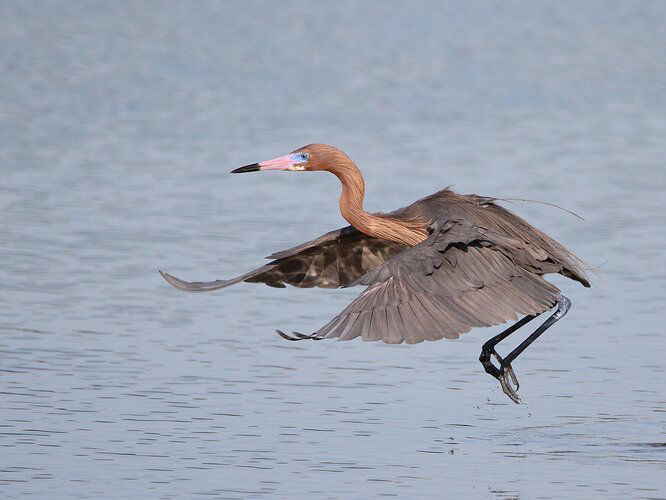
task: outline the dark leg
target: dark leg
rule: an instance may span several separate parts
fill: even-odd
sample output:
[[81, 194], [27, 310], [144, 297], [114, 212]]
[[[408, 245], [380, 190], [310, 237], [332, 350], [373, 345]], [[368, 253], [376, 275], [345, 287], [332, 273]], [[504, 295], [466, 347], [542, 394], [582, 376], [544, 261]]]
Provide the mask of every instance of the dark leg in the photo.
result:
[[499, 334], [484, 343], [479, 360], [482, 364], [486, 372], [496, 378], [499, 378], [500, 370], [493, 365], [491, 361], [491, 355], [495, 356], [501, 364], [502, 360], [497, 352], [496, 353], [495, 347], [498, 343], [535, 318], [537, 317], [529, 315], [523, 318]]
[[[479, 359], [484, 367], [485, 371], [500, 381], [504, 393], [511, 398], [514, 402], [519, 403], [520, 399], [516, 392], [519, 386], [517, 379], [512, 369], [511, 364], [522, 352], [544, 332], [567, 313], [570, 308], [571, 303], [569, 299], [559, 294], [556, 311], [538, 328], [516, 348], [504, 358], [500, 357], [495, 349], [495, 345], [535, 318], [537, 316], [527, 316], [496, 336], [487, 341], [483, 346]], [[491, 355], [495, 356], [501, 368], [495, 367], [491, 361]], [[509, 384], [509, 379], [514, 383], [515, 389]]]

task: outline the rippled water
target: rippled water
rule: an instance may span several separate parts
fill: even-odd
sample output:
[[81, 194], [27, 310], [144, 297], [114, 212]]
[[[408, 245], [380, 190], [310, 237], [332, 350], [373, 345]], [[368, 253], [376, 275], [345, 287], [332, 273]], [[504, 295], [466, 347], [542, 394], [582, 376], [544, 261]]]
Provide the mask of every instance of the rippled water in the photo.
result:
[[[666, 498], [666, 415], [664, 313], [666, 86], [666, 10], [662, 2], [513, 3], [275, 2], [23, 2], [0, 4], [0, 351], [0, 491], [6, 499], [30, 492], [45, 497], [253, 497], [366, 498], [371, 496], [543, 498], [620, 496]], [[315, 331], [361, 290], [279, 290], [245, 284], [213, 294], [186, 294], [169, 287], [156, 272], [160, 267], [186, 279], [228, 278], [260, 264], [263, 256], [344, 225], [337, 211], [338, 182], [328, 174], [226, 175], [236, 166], [277, 156], [309, 142], [329, 142], [346, 150], [364, 170], [368, 185], [367, 208], [387, 211], [451, 184], [460, 192], [547, 200], [581, 213], [584, 222], [552, 208], [529, 204], [507, 205], [565, 243], [596, 269], [591, 291], [557, 276], [554, 280], [574, 302], [573, 310], [515, 362], [525, 406], [512, 404], [476, 361], [482, 342], [501, 328], [474, 330], [459, 340], [398, 347], [359, 342], [287, 343], [273, 329]]]

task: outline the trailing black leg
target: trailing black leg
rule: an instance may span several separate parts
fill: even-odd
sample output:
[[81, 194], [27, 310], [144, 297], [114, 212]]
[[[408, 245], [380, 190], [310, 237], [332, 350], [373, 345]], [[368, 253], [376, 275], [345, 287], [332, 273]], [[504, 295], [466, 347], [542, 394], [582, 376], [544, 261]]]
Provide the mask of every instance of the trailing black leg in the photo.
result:
[[[540, 326], [516, 348], [503, 358], [496, 352], [495, 348], [496, 344], [503, 340], [511, 334], [535, 318], [536, 316], [527, 316], [522, 319], [496, 336], [487, 341], [483, 346], [479, 359], [484, 367], [485, 371], [500, 381], [504, 393], [516, 403], [520, 402], [517, 392], [519, 385], [511, 364], [522, 352], [544, 332], [567, 313], [571, 305], [571, 301], [562, 295], [558, 295], [557, 310]], [[492, 364], [491, 360], [491, 356], [495, 356], [499, 364], [499, 368]], [[515, 386], [515, 388], [511, 386], [510, 380]]]
[[529, 315], [523, 318], [496, 336], [491, 338], [483, 345], [479, 360], [482, 364], [486, 372], [496, 378], [498, 378], [500, 374], [500, 369], [494, 366], [491, 361], [491, 355], [494, 355], [501, 364], [502, 361], [499, 355], [495, 350], [496, 344], [503, 340], [511, 334], [535, 318], [536, 316]]

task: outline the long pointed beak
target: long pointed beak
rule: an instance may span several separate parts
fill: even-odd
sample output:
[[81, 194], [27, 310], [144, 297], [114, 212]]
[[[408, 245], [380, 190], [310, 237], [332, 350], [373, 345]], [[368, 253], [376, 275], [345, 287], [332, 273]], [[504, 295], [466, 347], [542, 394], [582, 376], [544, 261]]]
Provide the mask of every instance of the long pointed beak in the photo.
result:
[[296, 164], [298, 160], [294, 158], [295, 154], [290, 154], [273, 159], [248, 165], [232, 170], [231, 173], [240, 173], [270, 170], [292, 170], [292, 167]]
[[260, 170], [260, 166], [259, 163], [254, 163], [248, 165], [237, 168], [231, 171], [230, 173], [242, 173], [258, 171]]

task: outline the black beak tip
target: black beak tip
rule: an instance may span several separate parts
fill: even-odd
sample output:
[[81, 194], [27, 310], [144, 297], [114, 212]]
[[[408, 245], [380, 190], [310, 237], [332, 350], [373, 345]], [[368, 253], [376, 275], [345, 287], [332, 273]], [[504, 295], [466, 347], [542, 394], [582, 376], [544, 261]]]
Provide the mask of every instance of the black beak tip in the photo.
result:
[[230, 173], [242, 173], [258, 171], [260, 170], [260, 167], [258, 163], [253, 163], [255, 164], [251, 164], [237, 168], [231, 171]]

